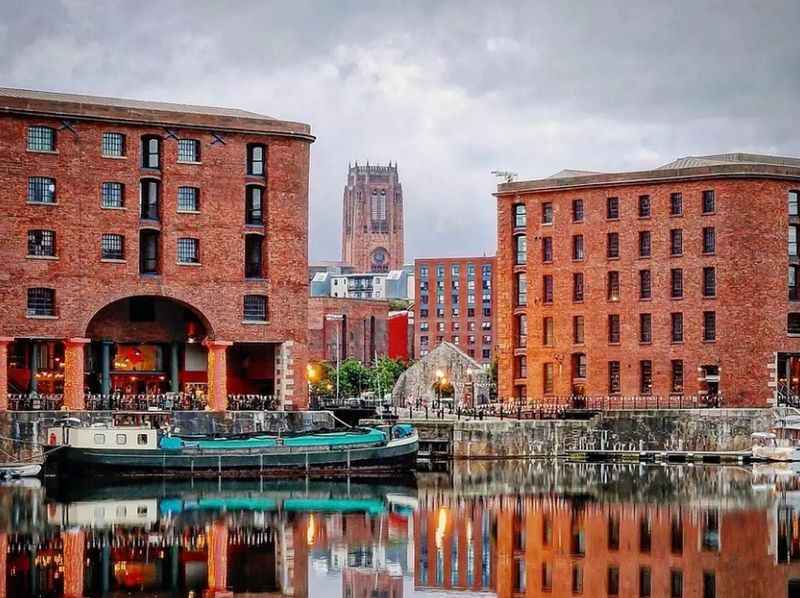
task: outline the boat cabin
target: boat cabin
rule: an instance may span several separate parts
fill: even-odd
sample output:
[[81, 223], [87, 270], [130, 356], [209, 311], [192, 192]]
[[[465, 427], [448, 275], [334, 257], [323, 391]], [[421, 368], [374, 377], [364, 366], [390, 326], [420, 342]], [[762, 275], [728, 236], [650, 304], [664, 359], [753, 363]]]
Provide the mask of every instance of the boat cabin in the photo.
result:
[[159, 431], [148, 426], [119, 427], [102, 424], [96, 424], [89, 427], [73, 427], [65, 425], [49, 429], [47, 434], [48, 444], [55, 446], [62, 445], [67, 445], [74, 448], [95, 449], [155, 450], [159, 448]]

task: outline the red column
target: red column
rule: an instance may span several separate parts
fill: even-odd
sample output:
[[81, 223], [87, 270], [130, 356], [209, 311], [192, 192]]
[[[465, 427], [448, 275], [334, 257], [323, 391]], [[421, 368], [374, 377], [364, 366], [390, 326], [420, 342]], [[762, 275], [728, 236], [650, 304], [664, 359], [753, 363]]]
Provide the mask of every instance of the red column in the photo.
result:
[[217, 597], [226, 595], [228, 562], [228, 526], [223, 522], [214, 522], [207, 533], [207, 551], [208, 589], [205, 596], [212, 596]]
[[208, 364], [207, 368], [208, 382], [208, 405], [212, 411], [225, 411], [227, 407], [227, 348], [233, 344], [231, 341], [207, 340], [204, 343], [208, 350]]
[[4, 411], [8, 409], [8, 346], [13, 341], [13, 337], [0, 337], [0, 411]]
[[84, 595], [83, 591], [84, 583], [84, 575], [85, 541], [84, 532], [79, 530], [68, 530], [63, 533], [64, 586], [64, 594], [65, 598], [80, 598]]
[[85, 345], [89, 343], [91, 339], [83, 338], [72, 338], [64, 340], [65, 352], [64, 395], [64, 406], [69, 410], [83, 410], [85, 407], [84, 399], [85, 359], [84, 353]]

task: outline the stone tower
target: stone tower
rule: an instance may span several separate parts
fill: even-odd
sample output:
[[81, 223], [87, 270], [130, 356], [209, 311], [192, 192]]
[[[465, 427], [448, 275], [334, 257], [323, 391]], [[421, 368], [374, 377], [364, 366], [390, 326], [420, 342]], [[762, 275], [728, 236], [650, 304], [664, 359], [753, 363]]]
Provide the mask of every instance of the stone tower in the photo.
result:
[[403, 201], [401, 185], [398, 176], [397, 164], [390, 163], [386, 166], [367, 164], [349, 165], [348, 177], [343, 197], [343, 227], [342, 260], [360, 272], [384, 272], [402, 268], [404, 257]]

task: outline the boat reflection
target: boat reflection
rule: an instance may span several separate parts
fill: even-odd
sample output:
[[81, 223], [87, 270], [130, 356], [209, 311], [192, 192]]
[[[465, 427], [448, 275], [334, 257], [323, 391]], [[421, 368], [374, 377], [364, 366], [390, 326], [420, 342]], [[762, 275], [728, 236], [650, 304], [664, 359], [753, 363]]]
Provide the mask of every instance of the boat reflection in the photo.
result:
[[495, 596], [606, 597], [800, 597], [800, 476], [787, 468], [673, 467], [611, 466], [521, 463], [477, 464], [443, 475], [420, 475], [414, 487], [377, 483], [310, 481], [202, 481], [51, 489], [37, 484], [0, 487], [0, 585], [0, 596], [98, 596], [114, 594], [224, 596], [241, 594], [264, 596], [342, 596], [348, 598], [390, 598], [448, 593]]

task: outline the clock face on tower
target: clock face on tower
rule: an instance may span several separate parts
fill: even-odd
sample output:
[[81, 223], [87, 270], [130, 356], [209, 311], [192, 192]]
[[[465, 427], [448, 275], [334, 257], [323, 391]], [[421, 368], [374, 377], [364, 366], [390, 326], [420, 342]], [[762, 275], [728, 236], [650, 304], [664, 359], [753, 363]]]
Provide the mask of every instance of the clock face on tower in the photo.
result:
[[389, 256], [387, 251], [383, 248], [378, 248], [373, 251], [372, 256], [372, 271], [384, 271], [388, 270], [388, 266]]

